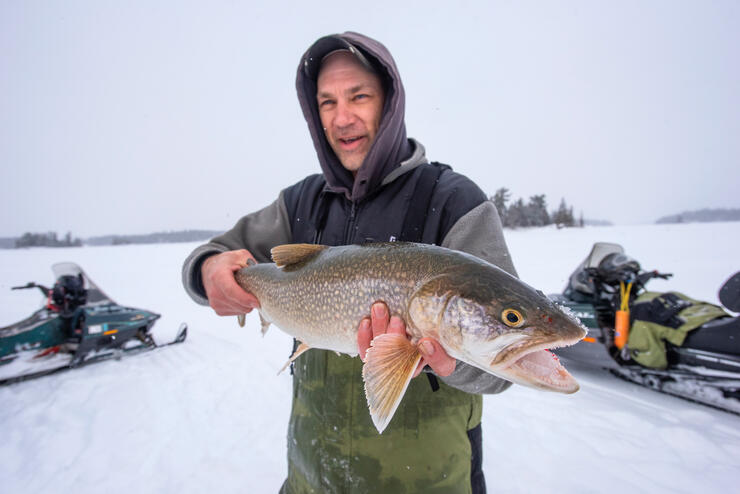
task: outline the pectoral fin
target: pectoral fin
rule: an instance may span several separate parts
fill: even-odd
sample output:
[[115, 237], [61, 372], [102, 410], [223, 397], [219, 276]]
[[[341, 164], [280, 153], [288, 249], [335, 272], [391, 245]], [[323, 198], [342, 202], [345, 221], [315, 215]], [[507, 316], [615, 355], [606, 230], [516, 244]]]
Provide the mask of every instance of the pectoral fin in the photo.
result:
[[289, 365], [303, 353], [311, 348], [304, 343], [300, 343], [300, 344], [289, 359], [278, 372], [278, 375], [284, 371]]
[[366, 359], [362, 372], [365, 385], [365, 391], [371, 417], [380, 434], [386, 428], [397, 408], [406, 390], [421, 357], [416, 347], [404, 335], [396, 334], [384, 334], [374, 338], [366, 354]]

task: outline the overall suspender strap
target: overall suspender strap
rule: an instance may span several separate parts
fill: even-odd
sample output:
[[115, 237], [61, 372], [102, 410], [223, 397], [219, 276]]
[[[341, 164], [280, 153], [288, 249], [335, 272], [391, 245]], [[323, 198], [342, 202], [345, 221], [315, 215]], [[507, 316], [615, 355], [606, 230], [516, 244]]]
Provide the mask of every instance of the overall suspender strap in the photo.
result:
[[[424, 239], [424, 231], [426, 220], [431, 203], [434, 191], [441, 175], [445, 169], [450, 169], [448, 165], [433, 162], [430, 167], [422, 165], [423, 167], [405, 217], [399, 241], [414, 242], [422, 242], [426, 240], [428, 244], [435, 239]], [[439, 383], [436, 376], [431, 373], [425, 373], [428, 379], [433, 393], [439, 389]]]
[[433, 194], [440, 176], [444, 170], [451, 168], [447, 165], [434, 162], [429, 166], [422, 165], [423, 167], [405, 217], [399, 241], [414, 242], [422, 242], [426, 240], [430, 244], [429, 239], [424, 239], [424, 229]]

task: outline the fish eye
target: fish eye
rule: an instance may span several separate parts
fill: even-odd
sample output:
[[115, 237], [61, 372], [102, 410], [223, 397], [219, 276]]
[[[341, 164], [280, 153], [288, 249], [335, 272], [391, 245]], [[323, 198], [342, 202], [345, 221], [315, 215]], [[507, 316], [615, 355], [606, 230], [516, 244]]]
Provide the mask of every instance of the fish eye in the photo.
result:
[[524, 318], [520, 312], [514, 309], [505, 309], [502, 313], [502, 319], [504, 323], [508, 326], [516, 328], [521, 326], [524, 322]]

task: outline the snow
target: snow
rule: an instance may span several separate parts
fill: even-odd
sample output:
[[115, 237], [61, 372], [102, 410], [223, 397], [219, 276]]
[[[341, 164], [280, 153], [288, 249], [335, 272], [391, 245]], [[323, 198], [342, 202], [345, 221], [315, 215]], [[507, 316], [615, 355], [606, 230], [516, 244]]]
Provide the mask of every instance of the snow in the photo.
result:
[[[189, 338], [184, 344], [0, 388], [0, 490], [4, 493], [125, 493], [277, 492], [286, 472], [286, 428], [290, 405], [291, 382], [289, 374], [275, 375], [290, 353], [292, 340], [275, 328], [261, 338], [257, 314], [248, 315], [246, 328], [239, 328], [235, 318], [220, 318], [191, 302], [180, 285], [180, 263], [196, 244], [16, 250], [0, 250], [0, 326], [20, 320], [40, 305], [40, 293], [8, 289], [32, 281], [51, 285], [50, 264], [61, 261], [76, 261], [110, 297], [122, 304], [148, 309], [163, 314], [153, 329], [157, 341], [173, 340], [181, 320], [190, 323]], [[581, 390], [573, 395], [550, 394], [516, 386], [502, 394], [484, 397], [484, 467], [490, 492], [734, 492], [740, 475], [740, 417], [641, 388], [600, 371], [563, 362], [580, 382]], [[716, 304], [719, 285], [740, 267], [736, 252], [740, 241], [740, 223], [624, 226], [558, 230], [554, 228], [506, 231], [506, 237], [521, 279], [548, 293], [561, 291], [570, 273], [598, 241], [618, 242], [646, 268], [675, 273], [673, 280], [650, 282], [654, 290], [674, 289]]]

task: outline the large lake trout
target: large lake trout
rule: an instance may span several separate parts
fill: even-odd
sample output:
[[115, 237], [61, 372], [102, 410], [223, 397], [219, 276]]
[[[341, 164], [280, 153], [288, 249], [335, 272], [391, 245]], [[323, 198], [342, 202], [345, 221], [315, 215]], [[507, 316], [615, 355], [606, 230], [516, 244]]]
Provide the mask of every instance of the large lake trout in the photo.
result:
[[236, 283], [259, 299], [263, 333], [271, 322], [302, 343], [290, 360], [312, 347], [349, 354], [357, 354], [357, 330], [362, 319], [368, 316], [371, 305], [377, 301], [386, 302], [390, 312], [403, 318], [409, 338], [388, 333], [374, 338], [362, 371], [370, 413], [379, 433], [386, 427], [401, 400], [421, 357], [415, 345], [421, 338], [432, 337], [439, 341], [450, 356], [512, 382], [540, 389], [568, 393], [578, 391], [578, 384], [548, 349], [576, 344], [587, 332], [577, 319], [565, 313], [543, 294], [490, 263], [468, 254], [431, 245], [408, 243], [383, 243], [334, 247], [305, 244], [281, 245], [271, 250], [274, 263], [252, 264], [236, 272]]

